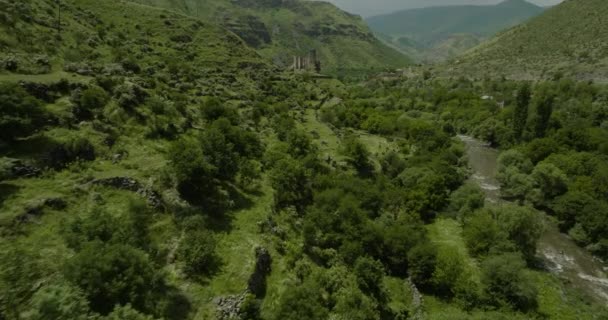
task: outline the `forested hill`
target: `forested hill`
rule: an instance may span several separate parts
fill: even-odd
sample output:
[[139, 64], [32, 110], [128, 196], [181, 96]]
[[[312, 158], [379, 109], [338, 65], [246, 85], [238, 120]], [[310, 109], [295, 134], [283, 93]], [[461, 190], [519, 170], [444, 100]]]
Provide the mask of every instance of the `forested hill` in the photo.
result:
[[141, 3], [165, 8], [201, 18], [225, 27], [241, 37], [246, 43], [279, 66], [289, 66], [292, 62], [293, 55], [302, 55], [313, 49], [317, 49], [325, 71], [332, 73], [342, 70], [376, 70], [391, 67], [399, 67], [408, 64], [409, 60], [399, 52], [386, 46], [376, 39], [363, 20], [358, 16], [349, 14], [326, 2], [291, 0], [265, 0], [261, 1], [245, 0], [230, 1], [226, 0], [196, 1], [190, 0], [134, 0]]
[[[403, 51], [414, 54], [419, 60], [439, 60], [451, 57], [461, 53], [500, 31], [514, 26], [542, 13], [545, 9], [523, 0], [507, 0], [495, 5], [464, 5], [442, 6], [406, 10], [366, 19], [373, 31], [384, 36], [390, 44], [399, 48]], [[469, 41], [454, 41], [463, 38]]]
[[517, 78], [547, 78], [564, 75], [573, 75], [580, 79], [607, 80], [608, 62], [608, 2], [603, 0], [569, 0], [547, 10], [544, 14], [505, 32], [476, 48], [457, 61], [456, 73], [468, 72], [478, 74], [505, 75]]

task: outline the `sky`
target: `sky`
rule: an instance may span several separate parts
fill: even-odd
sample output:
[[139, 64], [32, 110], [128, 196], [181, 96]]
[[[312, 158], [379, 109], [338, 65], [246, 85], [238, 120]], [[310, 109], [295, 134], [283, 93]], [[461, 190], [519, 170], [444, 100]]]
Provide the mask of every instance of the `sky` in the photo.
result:
[[[483, 5], [486, 4], [495, 4], [502, 1], [500, 0], [325, 0], [333, 3], [346, 11], [367, 17], [407, 9], [441, 5], [450, 5], [473, 4]], [[544, 6], [554, 5], [564, 0], [527, 0], [530, 2]]]

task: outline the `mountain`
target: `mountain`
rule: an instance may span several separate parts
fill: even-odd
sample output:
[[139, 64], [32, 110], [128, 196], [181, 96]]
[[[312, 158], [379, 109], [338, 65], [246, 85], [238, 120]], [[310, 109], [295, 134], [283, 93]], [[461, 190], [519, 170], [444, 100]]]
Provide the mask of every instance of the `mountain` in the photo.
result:
[[135, 0], [141, 3], [165, 8], [196, 17], [222, 26], [238, 35], [250, 46], [279, 66], [284, 67], [292, 64], [294, 55], [303, 55], [313, 49], [317, 51], [325, 72], [333, 73], [342, 70], [359, 70], [382, 69], [388, 67], [397, 67], [408, 64], [409, 60], [397, 51], [381, 43], [373, 34], [362, 19], [358, 16], [347, 13], [327, 2], [291, 0], [212, 0], [206, 1], [184, 0]]
[[608, 20], [604, 17], [608, 16], [608, 2], [603, 0], [569, 0], [548, 10], [543, 14], [521, 25], [500, 34], [491, 40], [472, 50], [462, 57], [455, 66], [456, 72], [467, 71], [478, 74], [485, 73], [489, 70], [496, 75], [505, 75], [517, 78], [533, 78], [546, 77], [562, 74], [572, 75], [582, 79], [592, 79], [605, 80], [608, 69]]
[[476, 5], [433, 7], [400, 11], [391, 14], [373, 17], [366, 20], [374, 32], [385, 35], [391, 45], [415, 56], [419, 60], [436, 61], [455, 56], [478, 44], [484, 39], [493, 35], [502, 30], [518, 24], [543, 12], [543, 8], [522, 0], [508, 0], [495, 5], [480, 6]]
[[[328, 0], [328, 1], [349, 12], [361, 15], [366, 18], [380, 15], [389, 14], [393, 12], [404, 10], [431, 7], [454, 5], [493, 5], [499, 3], [501, 0], [377, 0], [373, 1], [365, 0]], [[564, 0], [529, 0], [529, 2], [545, 7], [556, 5]]]

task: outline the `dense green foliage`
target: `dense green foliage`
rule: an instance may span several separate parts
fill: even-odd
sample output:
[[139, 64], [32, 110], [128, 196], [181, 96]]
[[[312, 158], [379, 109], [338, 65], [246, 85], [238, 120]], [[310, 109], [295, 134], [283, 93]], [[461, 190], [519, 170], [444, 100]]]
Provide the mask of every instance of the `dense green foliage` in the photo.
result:
[[24, 89], [17, 85], [5, 83], [0, 85], [0, 139], [7, 142], [19, 137], [24, 137], [29, 135], [38, 130], [41, 126], [45, 124], [45, 115], [44, 111], [41, 107], [41, 102], [27, 93]]
[[[430, 318], [495, 319], [545, 318], [568, 319], [601, 317], [606, 308], [578, 291], [576, 286], [538, 267], [535, 257], [544, 222], [540, 210], [556, 216], [562, 229], [599, 256], [606, 256], [606, 120], [606, 87], [566, 80], [529, 85], [507, 81], [435, 80], [432, 73], [410, 80], [371, 79], [358, 84], [276, 70], [240, 38], [209, 21], [203, 22], [173, 12], [129, 2], [80, 0], [62, 2], [62, 30], [54, 29], [56, 1], [26, 0], [17, 5], [0, 1], [7, 14], [0, 15], [1, 34], [0, 53], [12, 53], [0, 76], [0, 116], [10, 129], [0, 144], [0, 319], [223, 319], [227, 313], [243, 319], [322, 319], [401, 320], [427, 313]], [[488, 205], [482, 190], [469, 180], [465, 147], [456, 134], [476, 135], [503, 149], [498, 177], [511, 204]], [[287, 12], [313, 6], [332, 8], [327, 5], [294, 2]], [[236, 1], [254, 12], [262, 2]], [[192, 12], [192, 6], [173, 9]]]

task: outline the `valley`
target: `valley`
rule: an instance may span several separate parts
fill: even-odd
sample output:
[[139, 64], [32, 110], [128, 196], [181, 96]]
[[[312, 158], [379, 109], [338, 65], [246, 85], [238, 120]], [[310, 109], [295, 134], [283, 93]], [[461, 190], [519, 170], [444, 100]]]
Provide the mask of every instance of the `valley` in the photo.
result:
[[[608, 256], [608, 89], [604, 77], [600, 15], [608, 6], [596, 0], [571, 0], [546, 10], [521, 0], [511, 0], [495, 5], [414, 9], [417, 18], [406, 21], [418, 34], [401, 33], [401, 11], [379, 25], [324, 2], [292, 0], [107, 0], [0, 0], [0, 320], [296, 320], [515, 319], [600, 320], [608, 317], [606, 263]], [[544, 50], [566, 40], [571, 53]]]

